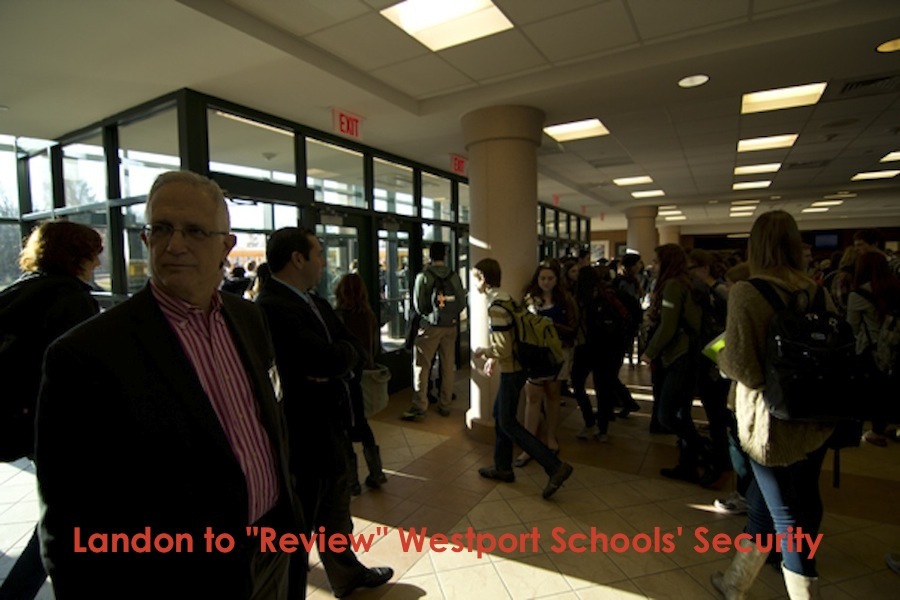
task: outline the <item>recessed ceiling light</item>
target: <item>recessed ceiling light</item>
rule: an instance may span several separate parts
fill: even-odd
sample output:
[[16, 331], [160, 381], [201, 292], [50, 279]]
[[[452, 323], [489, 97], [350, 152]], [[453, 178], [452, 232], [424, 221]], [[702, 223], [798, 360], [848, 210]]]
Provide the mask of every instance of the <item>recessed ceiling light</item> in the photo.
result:
[[592, 137], [595, 137], [609, 134], [609, 131], [598, 119], [594, 118], [585, 120], [555, 125], [543, 128], [543, 131], [552, 138], [558, 142], [563, 142]]
[[682, 221], [687, 219], [687, 217], [682, 215], [680, 216], [669, 216], [665, 217], [666, 222], [667, 221]]
[[287, 136], [292, 137], [295, 135], [292, 131], [263, 123], [250, 119], [220, 111], [216, 111], [215, 115], [245, 124], [253, 126]]
[[732, 201], [731, 204], [736, 206], [741, 205], [755, 205], [760, 203], [760, 200], [756, 199], [752, 200], [746, 200]]
[[824, 196], [825, 199], [845, 199], [852, 198], [857, 196], [858, 194], [845, 191], [840, 191], [834, 194]]
[[743, 95], [741, 114], [745, 114], [817, 104], [826, 87], [826, 83], [811, 84], [754, 92]]
[[750, 212], [738, 212], [734, 213], [730, 213], [730, 217], [740, 218], [743, 217], [752, 217], [754, 213]]
[[838, 206], [843, 204], [843, 200], [832, 200], [828, 201], [818, 201], [811, 204], [812, 207], [825, 207]]
[[732, 184], [733, 190], [759, 189], [768, 187], [771, 185], [771, 181], [752, 181], [748, 182], [741, 182]]
[[677, 207], [677, 205], [664, 205], [658, 207], [658, 210], [665, 210], [676, 209]]
[[665, 195], [663, 190], [648, 190], [644, 191], [632, 192], [631, 195], [635, 198], [646, 198], [663, 196]]
[[896, 38], [891, 40], [884, 42], [875, 49], [879, 52], [884, 53], [894, 52], [900, 50], [900, 38]]
[[900, 151], [894, 151], [884, 156], [879, 162], [884, 162], [895, 161], [900, 160]]
[[767, 164], [745, 165], [746, 166], [735, 167], [734, 172], [735, 175], [743, 175], [767, 173], [777, 172], [781, 168], [781, 163], [769, 163]]
[[748, 233], [735, 233], [731, 234], [727, 234], [726, 238], [739, 239], [749, 238], [750, 234]]
[[798, 134], [786, 134], [784, 135], [770, 136], [766, 137], [745, 139], [739, 141], [737, 151], [742, 152], [755, 151], [791, 147], [797, 139]]
[[638, 176], [634, 177], [630, 177], [613, 179], [613, 183], [619, 186], [625, 186], [643, 184], [652, 183], [652, 178], [648, 176]]
[[858, 173], [851, 178], [852, 181], [866, 180], [881, 179], [885, 179], [894, 177], [898, 174], [900, 174], [900, 170], [885, 170], [887, 171], [864, 172]]
[[821, 207], [822, 208], [817, 207], [815, 208], [806, 208], [802, 209], [801, 213], [817, 213], [826, 212], [830, 209], [829, 208]]
[[685, 77], [678, 81], [678, 85], [683, 88], [689, 88], [698, 87], [703, 85], [709, 81], [709, 76], [704, 74], [696, 74], [689, 76]]
[[677, 210], [674, 210], [658, 211], [658, 216], [670, 216], [681, 215], [682, 211], [675, 209]]
[[490, 0], [472, 0], [448, 2], [435, 2], [431, 0], [406, 0], [379, 12], [386, 18], [434, 52], [481, 38], [513, 28], [513, 24], [507, 18]]
[[752, 213], [756, 210], [757, 206], [732, 206], [730, 209], [730, 213], [748, 212]]

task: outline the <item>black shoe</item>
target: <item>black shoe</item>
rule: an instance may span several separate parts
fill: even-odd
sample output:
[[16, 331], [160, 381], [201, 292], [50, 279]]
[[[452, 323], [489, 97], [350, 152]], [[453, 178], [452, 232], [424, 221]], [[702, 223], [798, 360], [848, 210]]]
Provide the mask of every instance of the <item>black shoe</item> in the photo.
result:
[[660, 469], [660, 474], [665, 477], [678, 480], [686, 481], [692, 483], [699, 483], [700, 479], [696, 468], [688, 467], [680, 464], [673, 468], [664, 468]]
[[449, 417], [451, 413], [450, 409], [440, 406], [438, 406], [437, 411], [440, 416], [445, 417]]
[[353, 496], [359, 496], [361, 493], [361, 488], [360, 484], [357, 480], [356, 482], [350, 484], [350, 489], [352, 497]]
[[509, 483], [513, 483], [515, 480], [515, 474], [511, 471], [502, 471], [498, 470], [493, 466], [488, 467], [481, 467], [478, 471], [481, 476], [485, 478]]
[[338, 590], [334, 590], [335, 597], [342, 598], [349, 596], [352, 592], [361, 587], [373, 588], [381, 586], [390, 580], [394, 574], [393, 569], [386, 567], [373, 567], [366, 570], [363, 576], [353, 584], [345, 588]]
[[547, 485], [542, 492], [542, 497], [545, 499], [549, 499], [573, 473], [574, 469], [569, 463], [562, 463], [555, 473], [550, 478]]

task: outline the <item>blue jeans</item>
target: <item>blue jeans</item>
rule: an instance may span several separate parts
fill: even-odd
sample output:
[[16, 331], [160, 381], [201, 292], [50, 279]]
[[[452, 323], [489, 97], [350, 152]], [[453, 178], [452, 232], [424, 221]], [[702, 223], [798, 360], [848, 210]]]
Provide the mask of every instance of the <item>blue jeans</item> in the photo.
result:
[[521, 425], [517, 418], [517, 410], [520, 396], [526, 380], [524, 372], [501, 373], [499, 387], [493, 410], [495, 425], [494, 467], [500, 471], [512, 471], [513, 447], [514, 443], [541, 465], [549, 477], [558, 470], [562, 463], [547, 447]]
[[678, 436], [682, 450], [681, 459], [686, 464], [695, 465], [703, 447], [703, 441], [696, 429], [691, 414], [694, 386], [696, 379], [698, 357], [692, 350], [675, 360], [664, 368], [661, 360], [656, 359], [652, 376], [652, 381], [654, 401], [657, 405], [659, 422]]
[[[819, 487], [819, 478], [823, 461], [828, 448], [823, 447], [809, 454], [805, 459], [784, 467], [771, 467], [761, 465], [751, 458], [750, 462], [758, 485], [772, 518], [777, 533], [787, 534], [787, 528], [792, 527], [794, 531], [802, 527], [803, 533], [812, 536], [818, 535], [823, 513], [823, 507]], [[788, 552], [786, 540], [782, 545], [784, 567], [790, 571], [808, 577], [817, 577], [815, 559], [808, 558], [809, 549], [805, 544], [801, 551], [796, 550]]]

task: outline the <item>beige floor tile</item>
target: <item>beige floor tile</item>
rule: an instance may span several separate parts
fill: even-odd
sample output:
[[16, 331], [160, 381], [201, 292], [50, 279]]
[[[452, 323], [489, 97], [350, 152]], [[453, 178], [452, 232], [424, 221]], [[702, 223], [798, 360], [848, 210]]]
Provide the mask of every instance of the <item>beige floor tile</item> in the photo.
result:
[[702, 586], [686, 573], [679, 569], [632, 579], [636, 586], [650, 598], [656, 600], [692, 598], [697, 600], [718, 598], [718, 596], [708, 589]]
[[634, 487], [634, 482], [629, 482], [598, 486], [590, 488], [598, 498], [611, 508], [625, 507], [651, 503], [653, 501]]
[[[426, 598], [430, 600], [439, 600], [444, 598], [437, 575], [431, 574], [412, 577], [405, 577], [398, 581], [387, 585], [385, 593], [380, 597], [386, 600], [417, 600], [421, 598]], [[358, 596], [361, 600], [364, 600], [363, 592], [353, 594], [354, 599]]]
[[492, 563], [444, 572], [437, 575], [444, 597], [450, 600], [466, 600], [476, 598], [482, 598], [496, 600], [511, 598], [499, 574]]
[[503, 559], [493, 562], [512, 598], [516, 599], [533, 598], [559, 594], [565, 592], [570, 592], [571, 588], [552, 560], [547, 555], [539, 555], [520, 559]]
[[635, 584], [626, 580], [618, 582], [604, 585], [593, 586], [588, 588], [577, 590], [577, 594], [580, 600], [632, 600], [645, 599], [646, 597]]
[[523, 497], [508, 499], [507, 502], [512, 509], [522, 522], [526, 523], [540, 521], [565, 518], [566, 514], [557, 504], [545, 500], [538, 496]]
[[627, 580], [626, 575], [603, 553], [584, 552], [584, 553], [563, 552], [547, 554], [564, 576], [572, 589], [577, 590], [620, 581]]

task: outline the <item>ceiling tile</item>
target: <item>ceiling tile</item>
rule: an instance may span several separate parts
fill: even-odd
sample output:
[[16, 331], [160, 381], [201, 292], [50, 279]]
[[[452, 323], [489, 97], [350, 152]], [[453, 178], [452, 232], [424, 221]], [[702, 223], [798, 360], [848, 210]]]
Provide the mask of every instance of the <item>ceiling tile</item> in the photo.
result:
[[522, 72], [539, 67], [549, 66], [544, 58], [524, 36], [521, 32], [513, 29], [444, 50], [438, 54], [446, 61], [471, 78], [482, 82], [499, 77], [510, 77]]
[[639, 42], [632, 24], [620, 0], [613, 0], [600, 5], [592, 6], [522, 27], [525, 34], [548, 59], [554, 62], [560, 62], [598, 53], [619, 47], [632, 45]]
[[749, 20], [748, 12], [751, 3], [746, 0], [680, 0], [676, 2], [661, 2], [657, 0], [628, 0], [628, 6], [635, 20], [640, 38], [646, 40], [666, 36], [684, 34], [700, 29], [708, 31], [717, 27], [726, 27], [735, 23]]
[[420, 99], [432, 94], [440, 93], [475, 85], [475, 82], [433, 53], [371, 71], [372, 75], [415, 98]]
[[362, 71], [368, 71], [430, 53], [428, 49], [378, 13], [372, 13], [318, 32], [305, 38], [310, 42], [342, 58]]
[[363, 15], [371, 10], [359, 0], [344, 0], [337, 2], [330, 0], [307, 0], [300, 2], [293, 0], [267, 0], [263, 2], [256, 0], [231, 0], [231, 3], [239, 7], [247, 13], [301, 37], [314, 32]]
[[607, 0], [493, 0], [495, 5], [517, 26], [521, 26], [588, 6], [598, 4]]

